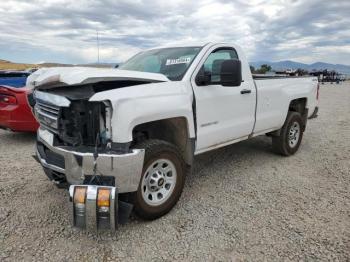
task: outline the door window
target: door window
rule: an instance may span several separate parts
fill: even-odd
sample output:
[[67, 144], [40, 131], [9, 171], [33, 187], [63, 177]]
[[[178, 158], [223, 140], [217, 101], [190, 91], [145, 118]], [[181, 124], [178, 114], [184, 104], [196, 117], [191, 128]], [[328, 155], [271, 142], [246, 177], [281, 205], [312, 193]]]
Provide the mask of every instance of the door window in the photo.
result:
[[220, 77], [221, 65], [223, 61], [233, 59], [238, 59], [238, 55], [234, 49], [217, 49], [210, 54], [207, 59], [203, 65], [203, 67], [204, 71], [208, 74], [210, 74], [211, 79], [210, 83], [213, 84], [219, 84], [221, 80]]

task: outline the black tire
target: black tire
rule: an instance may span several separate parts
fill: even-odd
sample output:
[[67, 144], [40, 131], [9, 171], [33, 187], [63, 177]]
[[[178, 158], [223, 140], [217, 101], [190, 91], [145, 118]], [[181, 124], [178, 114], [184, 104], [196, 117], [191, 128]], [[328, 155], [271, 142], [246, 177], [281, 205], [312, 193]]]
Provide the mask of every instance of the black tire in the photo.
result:
[[[275, 152], [282, 155], [287, 156], [293, 155], [298, 149], [302, 140], [303, 134], [303, 125], [304, 125], [302, 117], [299, 112], [288, 112], [288, 114], [285, 122], [283, 126], [280, 131], [280, 136], [273, 136], [272, 139], [272, 144], [274, 152]], [[295, 124], [296, 122], [299, 126], [299, 137], [297, 141], [291, 146], [289, 142], [289, 135], [292, 128]]]
[[[140, 148], [145, 149], [145, 153], [144, 164], [140, 182], [137, 192], [133, 194], [133, 198], [134, 210], [136, 215], [143, 219], [152, 220], [160, 217], [164, 215], [170, 211], [180, 198], [184, 185], [186, 174], [186, 169], [185, 163], [180, 152], [176, 146], [165, 141], [152, 139], [153, 140], [147, 140], [135, 146], [135, 148]], [[154, 206], [147, 204], [142, 195], [142, 189], [141, 187], [143, 179], [149, 166], [158, 159], [165, 159], [171, 161], [175, 167], [177, 175], [175, 185], [172, 191], [167, 200], [163, 203], [157, 206]]]

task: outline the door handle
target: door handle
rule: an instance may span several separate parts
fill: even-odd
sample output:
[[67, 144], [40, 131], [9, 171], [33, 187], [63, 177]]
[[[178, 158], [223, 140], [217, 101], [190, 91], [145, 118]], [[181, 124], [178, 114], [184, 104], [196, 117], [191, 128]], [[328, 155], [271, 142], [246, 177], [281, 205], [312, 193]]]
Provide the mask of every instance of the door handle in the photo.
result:
[[247, 94], [251, 93], [251, 90], [247, 89], [244, 89], [239, 92], [242, 94]]

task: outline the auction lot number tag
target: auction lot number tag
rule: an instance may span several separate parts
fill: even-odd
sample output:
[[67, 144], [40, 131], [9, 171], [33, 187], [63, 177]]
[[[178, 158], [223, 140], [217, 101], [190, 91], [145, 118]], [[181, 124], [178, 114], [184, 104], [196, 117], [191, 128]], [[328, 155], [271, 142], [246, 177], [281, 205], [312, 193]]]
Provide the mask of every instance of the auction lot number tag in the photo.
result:
[[191, 59], [190, 57], [183, 57], [185, 58], [172, 59], [168, 59], [166, 60], [166, 64], [165, 64], [166, 66], [178, 64], [185, 64], [190, 63]]

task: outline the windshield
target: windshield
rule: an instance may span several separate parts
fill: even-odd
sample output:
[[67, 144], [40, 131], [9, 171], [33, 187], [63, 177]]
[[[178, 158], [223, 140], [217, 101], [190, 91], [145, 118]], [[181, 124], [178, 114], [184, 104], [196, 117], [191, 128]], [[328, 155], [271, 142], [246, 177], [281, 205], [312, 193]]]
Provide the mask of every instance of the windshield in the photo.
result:
[[201, 49], [201, 47], [179, 47], [177, 48], [169, 48], [155, 49], [139, 53], [120, 66], [118, 69], [136, 71], [165, 74], [170, 80], [177, 81], [181, 80], [184, 75], [194, 59]]

